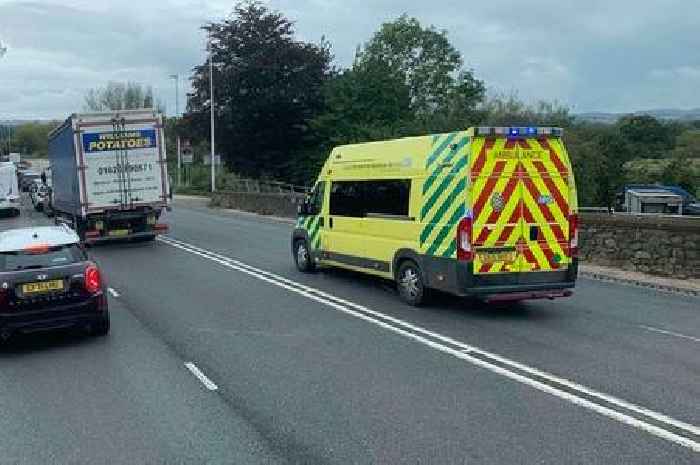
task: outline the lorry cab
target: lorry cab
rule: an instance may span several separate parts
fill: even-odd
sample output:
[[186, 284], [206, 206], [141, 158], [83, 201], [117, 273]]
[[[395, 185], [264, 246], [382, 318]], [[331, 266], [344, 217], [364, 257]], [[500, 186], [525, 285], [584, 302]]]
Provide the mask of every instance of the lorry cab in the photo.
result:
[[564, 297], [570, 295], [577, 276], [577, 247], [578, 211], [573, 173], [560, 128], [540, 127], [478, 127], [458, 132], [336, 147], [329, 156], [308, 199], [302, 206], [292, 237], [292, 249], [297, 268], [307, 272], [318, 266], [336, 266], [395, 280], [401, 296], [409, 304], [420, 305], [431, 288], [462, 296], [476, 296], [490, 301]]

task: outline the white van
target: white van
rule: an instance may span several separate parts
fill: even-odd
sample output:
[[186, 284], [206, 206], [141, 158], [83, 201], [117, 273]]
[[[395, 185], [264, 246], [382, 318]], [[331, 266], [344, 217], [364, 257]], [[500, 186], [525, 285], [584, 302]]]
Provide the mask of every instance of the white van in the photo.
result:
[[10, 213], [14, 216], [18, 216], [20, 212], [20, 195], [15, 164], [11, 162], [0, 162], [0, 212], [5, 213]]

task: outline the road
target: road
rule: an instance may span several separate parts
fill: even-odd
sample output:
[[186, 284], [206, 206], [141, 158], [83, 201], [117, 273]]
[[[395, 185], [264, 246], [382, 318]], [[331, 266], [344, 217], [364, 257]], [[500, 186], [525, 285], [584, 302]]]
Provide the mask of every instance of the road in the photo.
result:
[[[108, 338], [94, 339], [66, 333], [17, 338], [0, 352], [1, 463], [327, 463], [331, 464], [414, 463], [448, 464], [585, 463], [699, 464], [700, 460], [700, 393], [700, 299], [581, 279], [574, 298], [494, 307], [437, 295], [428, 307], [418, 310], [402, 305], [388, 283], [337, 270], [300, 275], [291, 263], [288, 224], [247, 215], [213, 212], [191, 202], [179, 201], [168, 217], [172, 232], [157, 243], [113, 244], [90, 249], [108, 278], [113, 329]], [[0, 219], [0, 228], [47, 222], [41, 215], [27, 210], [20, 219]]]

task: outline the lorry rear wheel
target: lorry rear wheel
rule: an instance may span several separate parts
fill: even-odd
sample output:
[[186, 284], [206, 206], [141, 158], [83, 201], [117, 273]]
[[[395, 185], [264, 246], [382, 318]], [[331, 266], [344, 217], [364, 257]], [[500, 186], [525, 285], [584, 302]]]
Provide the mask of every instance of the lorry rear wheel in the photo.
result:
[[397, 275], [397, 283], [399, 294], [402, 300], [412, 306], [420, 306], [425, 302], [426, 290], [422, 273], [419, 266], [411, 260], [406, 260], [400, 266]]

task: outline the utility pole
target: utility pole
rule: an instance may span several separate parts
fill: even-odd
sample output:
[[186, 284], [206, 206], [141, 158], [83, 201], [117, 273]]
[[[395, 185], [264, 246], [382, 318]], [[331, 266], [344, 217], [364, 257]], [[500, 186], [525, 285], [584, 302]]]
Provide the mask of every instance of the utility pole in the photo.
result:
[[[180, 186], [181, 184], [181, 142], [180, 135], [176, 134], [177, 165], [177, 185]], [[175, 80], [175, 115], [176, 123], [179, 116], [179, 74], [174, 74], [169, 77]]]
[[210, 146], [211, 178], [211, 189], [212, 193], [216, 191], [215, 178], [215, 128], [214, 105], [213, 67], [213, 45], [212, 43], [211, 28], [209, 34], [209, 50], [210, 94], [210, 114], [211, 136]]

